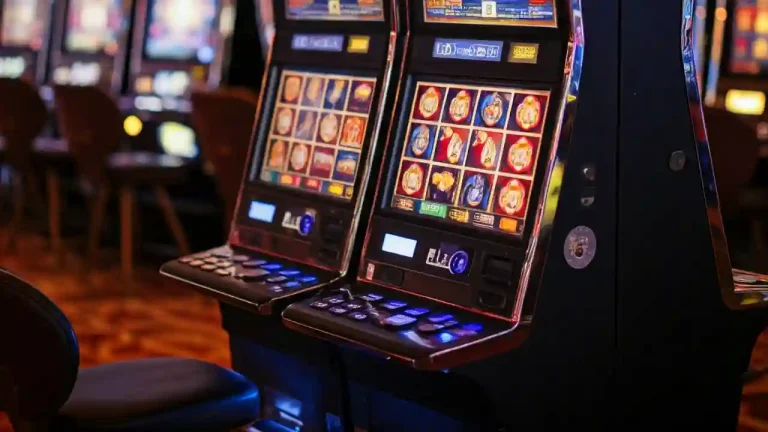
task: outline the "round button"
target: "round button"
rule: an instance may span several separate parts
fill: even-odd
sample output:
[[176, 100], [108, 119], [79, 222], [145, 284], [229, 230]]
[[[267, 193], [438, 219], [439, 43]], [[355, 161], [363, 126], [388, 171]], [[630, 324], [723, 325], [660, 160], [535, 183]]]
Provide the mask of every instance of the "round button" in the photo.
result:
[[305, 214], [300, 218], [298, 230], [300, 234], [305, 236], [310, 233], [314, 224], [314, 219], [312, 215], [309, 214]]
[[469, 262], [469, 258], [467, 253], [461, 250], [459, 250], [452, 255], [449, 261], [449, 270], [451, 274], [463, 274], [466, 270], [468, 266]]

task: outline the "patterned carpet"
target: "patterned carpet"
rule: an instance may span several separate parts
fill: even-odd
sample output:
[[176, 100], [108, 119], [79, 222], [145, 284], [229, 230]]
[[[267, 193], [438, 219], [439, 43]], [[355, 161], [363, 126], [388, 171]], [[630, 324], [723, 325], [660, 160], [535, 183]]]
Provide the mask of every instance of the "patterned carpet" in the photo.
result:
[[[74, 254], [67, 254], [64, 266], [59, 266], [48, 252], [44, 240], [35, 236], [28, 236], [21, 241], [19, 250], [13, 255], [0, 251], [0, 266], [8, 269], [34, 284], [58, 304], [72, 322], [80, 343], [82, 365], [87, 366], [116, 361], [147, 357], [170, 356], [184, 356], [197, 358], [226, 366], [230, 364], [227, 335], [220, 327], [220, 315], [215, 302], [186, 288], [181, 284], [160, 276], [155, 269], [147, 266], [138, 270], [133, 282], [124, 281], [120, 275], [116, 253], [105, 253], [94, 269], [86, 270], [83, 261]], [[768, 374], [744, 387], [739, 432], [768, 432]], [[758, 341], [752, 359], [753, 369], [768, 370], [768, 333]], [[10, 432], [10, 426], [0, 414], [0, 432]]]

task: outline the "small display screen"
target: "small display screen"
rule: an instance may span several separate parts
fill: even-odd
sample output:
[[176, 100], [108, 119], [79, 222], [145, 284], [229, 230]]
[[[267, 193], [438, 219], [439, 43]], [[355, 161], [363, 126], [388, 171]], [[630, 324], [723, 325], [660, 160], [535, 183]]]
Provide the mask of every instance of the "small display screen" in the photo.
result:
[[545, 27], [556, 27], [556, 17], [555, 0], [424, 0], [424, 18], [426, 23], [476, 24], [485, 25], [524, 26]]
[[276, 209], [275, 205], [262, 202], [258, 201], [252, 201], [249, 208], [248, 214], [249, 218], [255, 220], [267, 223], [271, 223], [273, 222]]
[[433, 57], [437, 58], [478, 61], [492, 61], [497, 62], [501, 61], [501, 53], [503, 46], [503, 42], [499, 41], [472, 40], [452, 39], [446, 39], [436, 38], [433, 47]]
[[395, 166], [391, 206], [394, 210], [424, 217], [441, 219], [455, 224], [473, 226], [514, 235], [522, 234], [529, 205], [549, 100], [549, 92], [502, 87], [464, 85], [442, 82], [417, 82], [414, 89], [413, 101], [406, 114], [409, 119], [404, 135], [399, 138], [402, 145], [399, 163]]
[[70, 0], [68, 12], [65, 39], [65, 49], [72, 52], [79, 52], [94, 53], [103, 51], [111, 55], [116, 54], [118, 49], [118, 41], [123, 19], [121, 0]]
[[215, 53], [214, 49], [216, 16], [218, 8], [218, 0], [153, 0], [150, 4], [150, 8], [145, 47], [145, 54], [149, 59], [164, 60], [197, 61], [206, 65], [214, 59]]
[[29, 47], [35, 49], [39, 49], [42, 45], [42, 37], [46, 23], [45, 10], [47, 6], [47, 1], [41, 0], [5, 0], [1, 2], [2, 4], [2, 21], [0, 24], [0, 44], [6, 46]]
[[294, 20], [337, 20], [360, 21], [384, 21], [383, 0], [286, 0], [286, 18]]
[[278, 93], [259, 177], [264, 182], [347, 200], [353, 197], [356, 178], [361, 169], [362, 155], [376, 83], [376, 78], [341, 74], [285, 70], [281, 74]]
[[315, 51], [338, 52], [343, 51], [343, 46], [344, 36], [339, 34], [294, 34], [292, 38], [291, 48], [296, 51]]
[[385, 234], [381, 248], [382, 251], [398, 255], [409, 258], [413, 258], [417, 244], [416, 240], [387, 233]]

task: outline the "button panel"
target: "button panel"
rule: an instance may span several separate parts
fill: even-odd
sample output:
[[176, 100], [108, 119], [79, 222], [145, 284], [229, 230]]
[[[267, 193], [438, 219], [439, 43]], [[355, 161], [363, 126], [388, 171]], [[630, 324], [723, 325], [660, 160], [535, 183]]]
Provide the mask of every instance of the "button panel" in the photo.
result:
[[[275, 294], [282, 294], [313, 286], [319, 281], [318, 277], [301, 269], [295, 268], [295, 264], [289, 267], [285, 264], [244, 253], [234, 253], [228, 248], [223, 247], [218, 249], [179, 258], [178, 262], [192, 268], [196, 268], [203, 272], [210, 272], [219, 276], [224, 280], [229, 277], [242, 282], [250, 284]], [[322, 303], [312, 306], [323, 310], [335, 305], [329, 303], [324, 308]]]
[[341, 295], [334, 295], [322, 298], [316, 298], [310, 302], [309, 306], [317, 310], [325, 311], [333, 315], [346, 318], [355, 325], [372, 325], [387, 331], [401, 332], [414, 331], [436, 346], [447, 344], [464, 338], [473, 337], [482, 333], [484, 329], [483, 325], [475, 322], [463, 322], [453, 314], [448, 312], [431, 310], [423, 305], [410, 305], [405, 301], [385, 297], [375, 293], [365, 293], [349, 299]]

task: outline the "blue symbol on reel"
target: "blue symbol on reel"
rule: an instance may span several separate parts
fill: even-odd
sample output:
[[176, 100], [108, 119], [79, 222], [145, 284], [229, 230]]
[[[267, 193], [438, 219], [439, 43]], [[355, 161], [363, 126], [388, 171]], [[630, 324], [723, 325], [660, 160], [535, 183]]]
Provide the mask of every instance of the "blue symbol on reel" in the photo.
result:
[[312, 215], [308, 214], [304, 214], [299, 221], [299, 225], [298, 230], [300, 234], [304, 236], [308, 235], [311, 231], [314, 223], [314, 219]]
[[449, 270], [451, 274], [463, 274], [467, 270], [469, 263], [469, 257], [467, 253], [461, 250], [454, 252], [449, 261]]

